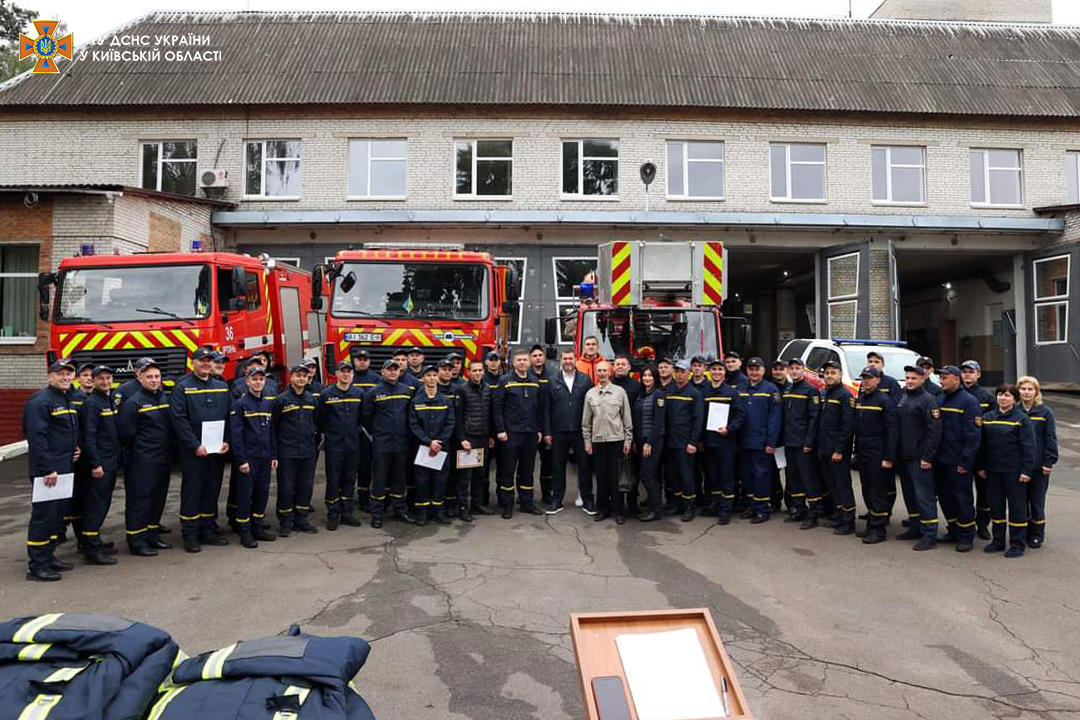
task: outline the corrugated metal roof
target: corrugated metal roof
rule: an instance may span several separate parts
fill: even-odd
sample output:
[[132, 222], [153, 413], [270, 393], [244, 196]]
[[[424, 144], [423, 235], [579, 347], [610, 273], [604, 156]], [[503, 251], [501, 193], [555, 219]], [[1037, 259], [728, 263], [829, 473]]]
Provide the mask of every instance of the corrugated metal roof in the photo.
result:
[[1057, 26], [705, 17], [560, 14], [156, 12], [136, 20], [118, 35], [206, 35], [210, 46], [171, 48], [221, 52], [221, 62], [166, 60], [163, 46], [160, 61], [93, 60], [92, 52], [110, 49], [111, 36], [76, 52], [87, 55], [61, 66], [61, 76], [24, 75], [0, 87], [0, 106], [281, 105], [337, 104], [631, 106], [1063, 117], [1080, 115], [1080, 28]]

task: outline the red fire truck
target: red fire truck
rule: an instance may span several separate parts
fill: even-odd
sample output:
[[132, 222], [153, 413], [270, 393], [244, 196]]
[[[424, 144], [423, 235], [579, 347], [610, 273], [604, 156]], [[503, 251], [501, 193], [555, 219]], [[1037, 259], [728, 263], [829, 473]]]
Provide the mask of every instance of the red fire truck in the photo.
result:
[[336, 362], [350, 356], [350, 348], [366, 348], [376, 369], [398, 349], [414, 346], [424, 349], [429, 358], [437, 351], [440, 356], [456, 349], [467, 359], [480, 359], [492, 349], [506, 356], [512, 314], [517, 311], [517, 300], [510, 290], [516, 285], [515, 269], [495, 262], [489, 253], [465, 251], [461, 246], [431, 246], [406, 248], [368, 244], [361, 250], [340, 251], [330, 263], [316, 268], [313, 277], [313, 309], [321, 310], [324, 281], [329, 283], [329, 303], [323, 355], [326, 377], [332, 376]]
[[[57, 272], [39, 275], [40, 313], [43, 320], [51, 320], [49, 363], [57, 357], [112, 366], [118, 384], [133, 376], [133, 364], [139, 357], [154, 357], [168, 386], [191, 370], [190, 353], [201, 345], [210, 345], [227, 353], [226, 378], [234, 377], [242, 361], [258, 351], [270, 350], [277, 371], [300, 361], [308, 348], [308, 309], [311, 303], [311, 274], [269, 258], [226, 253], [142, 253], [130, 255], [93, 255], [86, 247], [83, 255], [62, 260]], [[56, 285], [55, 300], [50, 313], [50, 287]]]
[[581, 296], [573, 311], [561, 318], [548, 318], [545, 329], [545, 342], [552, 347], [557, 339], [558, 322], [569, 323], [564, 329], [574, 337], [574, 350], [580, 357], [584, 339], [592, 335], [599, 338], [602, 356], [611, 359], [618, 354], [629, 354], [636, 369], [661, 358], [690, 360], [693, 356], [722, 357], [721, 306], [726, 293], [724, 283], [725, 253], [721, 242], [663, 242], [617, 241], [601, 245], [595, 282], [584, 282], [579, 287]]

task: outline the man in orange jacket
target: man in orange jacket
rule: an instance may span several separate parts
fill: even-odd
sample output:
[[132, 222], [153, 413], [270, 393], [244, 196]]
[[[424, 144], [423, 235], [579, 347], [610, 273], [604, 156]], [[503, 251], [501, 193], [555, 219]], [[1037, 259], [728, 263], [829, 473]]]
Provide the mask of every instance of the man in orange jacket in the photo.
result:
[[600, 345], [597, 336], [587, 336], [584, 341], [584, 353], [576, 362], [576, 366], [577, 370], [587, 375], [591, 382], [596, 383], [595, 367], [606, 359], [600, 354]]

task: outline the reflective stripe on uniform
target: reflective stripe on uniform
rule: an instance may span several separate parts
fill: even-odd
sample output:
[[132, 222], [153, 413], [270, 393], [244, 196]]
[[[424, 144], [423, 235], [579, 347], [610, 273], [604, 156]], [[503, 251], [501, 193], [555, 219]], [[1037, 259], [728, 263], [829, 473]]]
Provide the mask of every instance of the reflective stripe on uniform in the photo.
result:
[[[228, 657], [236, 649], [236, 643], [213, 652], [206, 661], [202, 670], [201, 676], [203, 680], [218, 679], [222, 678], [223, 667]], [[239, 517], [236, 521], [240, 522]]]
[[52, 613], [42, 615], [30, 621], [22, 626], [13, 636], [12, 641], [18, 643], [29, 643], [33, 642], [34, 637], [37, 632], [48, 625], [53, 623], [61, 617], [62, 613]]
[[22, 648], [18, 654], [18, 659], [22, 661], [25, 660], [39, 660], [51, 646], [51, 643], [43, 643], [39, 644], [35, 643]]
[[179, 686], [171, 689], [165, 692], [154, 705], [147, 717], [147, 720], [159, 720], [166, 707], [178, 694], [184, 690], [187, 686]]
[[[289, 696], [297, 696], [298, 700], [298, 704], [302, 706], [310, 692], [310, 688], [290, 685], [282, 695]], [[279, 710], [273, 715], [272, 720], [292, 720], [297, 717], [297, 713], [291, 710]]]
[[[62, 700], [62, 694], [43, 693], [36, 696], [31, 702], [27, 704], [18, 717], [18, 720], [45, 720], [55, 706]], [[90, 664], [80, 666], [60, 668], [46, 677], [43, 682], [48, 683], [58, 683], [67, 682], [71, 680]], [[54, 622], [56, 618], [54, 618], [48, 622]]]

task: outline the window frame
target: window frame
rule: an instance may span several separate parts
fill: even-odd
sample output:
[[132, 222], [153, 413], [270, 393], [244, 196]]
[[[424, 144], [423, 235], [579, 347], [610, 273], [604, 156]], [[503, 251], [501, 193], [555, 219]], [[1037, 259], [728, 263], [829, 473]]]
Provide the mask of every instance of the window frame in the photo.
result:
[[522, 256], [502, 256], [494, 258], [497, 263], [506, 263], [519, 261], [522, 263], [521, 270], [519, 274], [520, 280], [520, 291], [518, 299], [519, 315], [518, 313], [517, 333], [515, 338], [508, 340], [510, 344], [515, 346], [520, 345], [523, 327], [524, 309], [526, 290], [528, 263], [528, 257]]
[[[855, 309], [853, 314], [854, 320], [853, 336], [857, 334], [861, 281], [861, 251], [854, 251], [826, 258], [826, 313], [825, 318], [827, 326], [824, 337], [835, 338], [832, 325], [833, 315], [833, 308], [853, 304]], [[854, 276], [855, 280], [854, 292], [832, 296], [831, 289], [832, 272], [831, 267], [832, 262], [852, 257], [856, 258], [856, 263]]]
[[[982, 155], [982, 179], [986, 200], [982, 202], [976, 202], [973, 197], [974, 183], [974, 177], [969, 178], [970, 189], [969, 187], [970, 206], [974, 208], [996, 208], [1025, 209], [1024, 166], [1024, 152], [1022, 148], [999, 147], [969, 147], [969, 161], [968, 165], [970, 173], [970, 161], [972, 153], [978, 153]], [[991, 170], [1004, 171], [1013, 171], [1017, 174], [1019, 197], [1019, 203], [998, 203], [992, 202], [992, 196], [990, 178]], [[995, 166], [991, 168], [989, 158], [992, 151], [1016, 152], [1018, 159], [1018, 166], [1014, 168], [1001, 167]]]
[[[1066, 150], [1066, 191], [1065, 204], [1080, 204], [1080, 151], [1076, 150]], [[1075, 194], [1070, 197], [1068, 188], [1069, 184], [1068, 178], [1070, 170], [1070, 165], [1076, 181], [1075, 186]]]
[[[725, 201], [727, 185], [726, 180], [726, 144], [724, 140], [674, 140], [670, 139], [665, 142], [665, 199], [676, 201]], [[718, 196], [700, 195], [689, 195], [689, 163], [715, 164], [720, 166], [720, 179], [724, 194]], [[672, 194], [670, 186], [672, 168], [669, 159], [668, 145], [675, 144], [682, 144], [682, 166], [679, 170], [682, 174], [684, 194]], [[721, 159], [689, 158], [688, 148], [689, 144], [715, 144], [721, 147]]]
[[558, 279], [558, 267], [557, 263], [560, 261], [593, 261], [597, 264], [594, 272], [599, 273], [599, 256], [554, 256], [551, 258], [552, 264], [552, 276], [555, 301], [567, 302], [575, 299], [572, 295], [568, 296], [559, 294]]
[[[37, 272], [0, 272], [0, 280], [7, 279], [33, 279], [35, 282], [31, 290], [31, 305], [34, 310], [33, 319], [33, 335], [21, 336], [0, 336], [0, 345], [34, 345], [38, 340], [38, 331], [39, 319], [37, 315], [37, 292], [36, 281], [39, 277]], [[39, 244], [29, 243], [3, 243], [0, 247], [0, 254], [9, 248], [34, 248], [40, 264], [40, 256], [41, 248]]]
[[[302, 195], [265, 195], [267, 162], [297, 162], [300, 173], [301, 191], [302, 189], [303, 153], [296, 157], [267, 158], [266, 149], [266, 144], [270, 142], [295, 142], [302, 146], [302, 138], [269, 138], [265, 139], [245, 139], [244, 144], [243, 198], [244, 200], [259, 201], [294, 201], [302, 199]], [[256, 144], [260, 144], [261, 167], [260, 194], [252, 194], [248, 192], [247, 179], [248, 157], [250, 146]]]
[[[770, 201], [776, 203], [828, 204], [828, 143], [814, 142], [771, 142], [767, 145], [769, 149], [768, 160], [768, 187], [770, 195]], [[823, 172], [823, 198], [792, 198], [791, 166], [794, 164], [799, 165], [821, 165]], [[785, 196], [773, 196], [773, 176], [771, 151], [774, 146], [782, 146], [785, 150]], [[796, 145], [820, 147], [824, 150], [823, 161], [791, 161], [791, 148]]]
[[[1071, 252], [1035, 259], [1032, 264], [1033, 337], [1035, 345], [1040, 346], [1047, 345], [1068, 344], [1068, 325], [1069, 303], [1071, 284]], [[1050, 296], [1038, 297], [1038, 264], [1057, 261], [1063, 258], [1066, 260], [1065, 288], [1063, 293]], [[1045, 341], [1039, 339], [1038, 313], [1041, 308], [1062, 305], [1065, 309], [1062, 327], [1063, 325], [1062, 339]]]
[[[877, 205], [919, 207], [927, 206], [927, 154], [925, 146], [911, 145], [871, 145], [871, 174], [870, 191], [872, 204]], [[892, 171], [894, 167], [899, 168], [917, 168], [921, 171], [920, 176], [920, 187], [921, 199], [917, 201], [893, 199], [893, 180]], [[885, 163], [886, 199], [879, 199], [874, 197], [873, 154], [875, 150], [885, 150]], [[908, 149], [916, 149], [920, 151], [921, 159], [921, 165], [913, 165], [901, 163], [892, 163], [892, 151], [897, 148]]]
[[[192, 195], [184, 197], [197, 197], [199, 185], [198, 168], [198, 138], [182, 138], [180, 139], [156, 140], [145, 140], [139, 141], [139, 155], [138, 159], [139, 173], [139, 188], [144, 189], [151, 189], [157, 192], [165, 192], [182, 195], [182, 193], [171, 193], [171, 191], [163, 191], [161, 187], [164, 174], [161, 169], [164, 162], [175, 163], [194, 163], [196, 167], [195, 176], [195, 184]], [[156, 188], [144, 188], [143, 152], [146, 145], [157, 145], [157, 158], [155, 162], [157, 169]], [[168, 142], [176, 143], [183, 142], [190, 142], [195, 144], [195, 157], [188, 159], [163, 159], [163, 145]]]
[[[477, 200], [510, 201], [514, 199], [513, 189], [514, 185], [515, 145], [513, 137], [459, 137], [453, 139], [451, 145], [451, 194], [454, 200]], [[477, 165], [480, 159], [478, 152], [478, 143], [487, 141], [510, 142], [511, 146], [511, 152], [509, 157], [484, 156], [485, 161], [508, 161], [510, 165], [510, 177], [511, 193], [506, 195], [480, 195], [476, 193], [477, 179]], [[457, 162], [457, 143], [470, 143], [472, 150], [471, 179], [471, 193], [458, 193], [456, 180]]]
[[[346, 201], [403, 201], [408, 199], [408, 184], [409, 172], [408, 163], [409, 141], [408, 136], [396, 136], [392, 137], [351, 137], [347, 139], [346, 148]], [[372, 160], [370, 146], [372, 141], [399, 141], [405, 143], [405, 154], [400, 157], [380, 157], [375, 160], [384, 162], [393, 161], [399, 161], [403, 163], [405, 172], [405, 194], [399, 195], [371, 195], [371, 168]], [[350, 145], [355, 142], [364, 142], [368, 143], [366, 180], [368, 195], [353, 195], [349, 186], [348, 178], [349, 174], [349, 154]]]
[[[583, 201], [616, 202], [620, 200], [621, 186], [619, 175], [621, 171], [621, 138], [601, 137], [568, 137], [559, 139], [558, 168], [558, 174], [560, 193], [560, 199], [566, 201]], [[608, 195], [588, 195], [583, 193], [584, 182], [583, 171], [586, 160], [601, 161], [614, 161], [616, 165], [615, 177], [616, 181], [616, 193]], [[563, 170], [565, 143], [577, 142], [578, 152], [577, 193], [567, 193], [563, 190], [564, 184]], [[597, 141], [614, 142], [616, 146], [616, 156], [610, 157], [584, 156], [584, 141]]]

